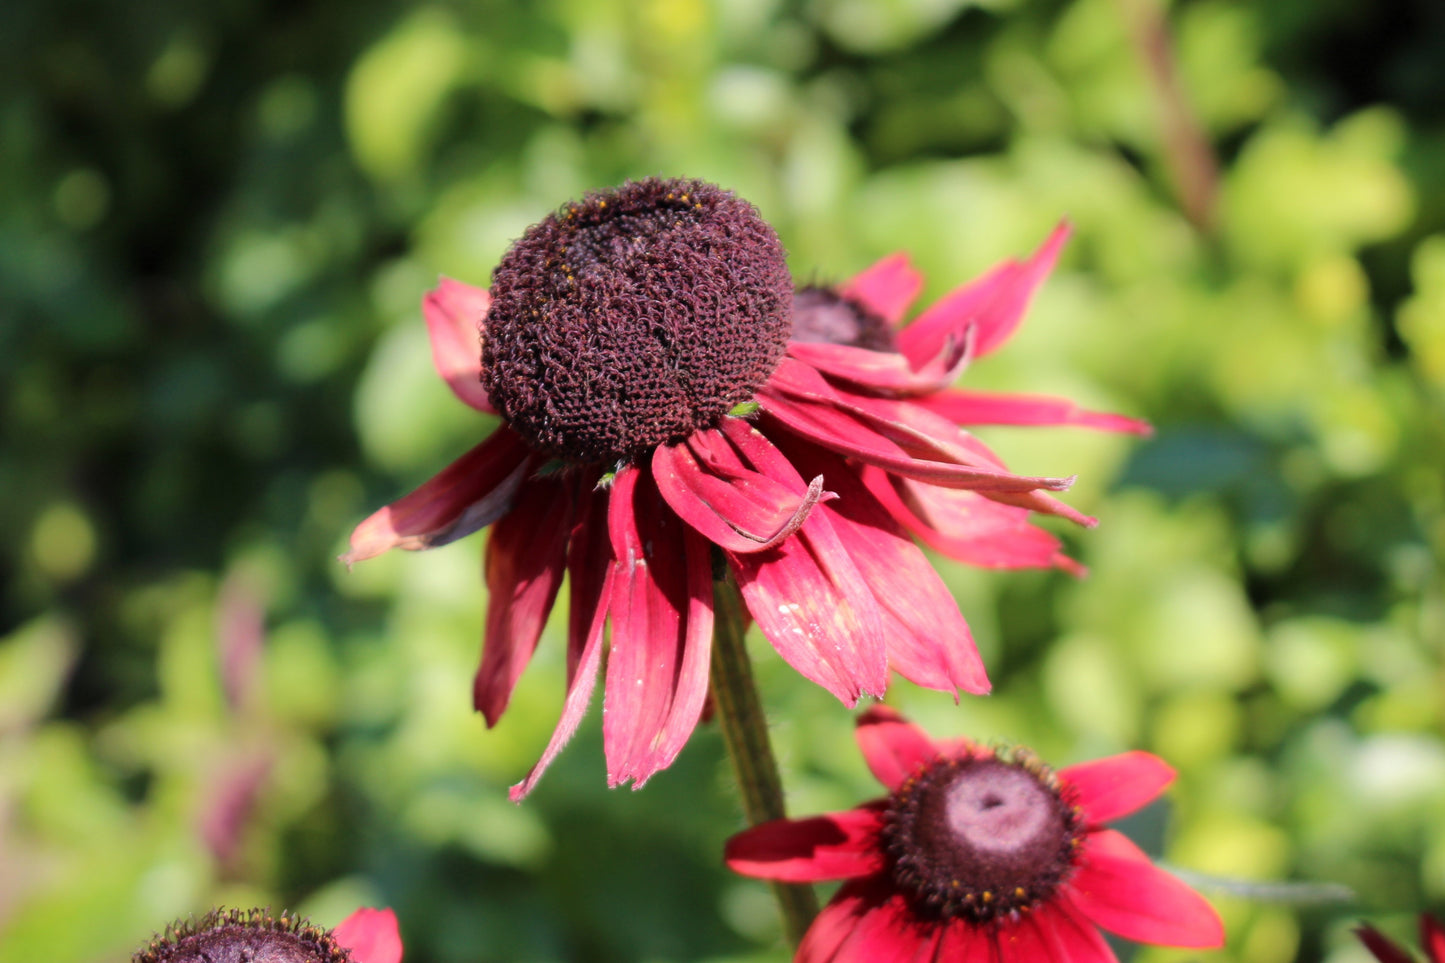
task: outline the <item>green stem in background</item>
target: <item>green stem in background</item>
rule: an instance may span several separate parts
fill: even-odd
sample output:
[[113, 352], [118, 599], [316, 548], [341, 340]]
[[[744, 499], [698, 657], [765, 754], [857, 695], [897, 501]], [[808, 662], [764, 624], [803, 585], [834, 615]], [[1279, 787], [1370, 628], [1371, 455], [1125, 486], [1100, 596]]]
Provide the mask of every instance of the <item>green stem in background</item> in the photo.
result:
[[[728, 579], [714, 582], [715, 623], [711, 665], [711, 689], [718, 722], [728, 748], [749, 825], [755, 825], [785, 816], [781, 781], [744, 642], [745, 622], [741, 600], [735, 585]], [[776, 883], [770, 883], [781, 913], [787, 938], [796, 947], [819, 909], [812, 886]]]

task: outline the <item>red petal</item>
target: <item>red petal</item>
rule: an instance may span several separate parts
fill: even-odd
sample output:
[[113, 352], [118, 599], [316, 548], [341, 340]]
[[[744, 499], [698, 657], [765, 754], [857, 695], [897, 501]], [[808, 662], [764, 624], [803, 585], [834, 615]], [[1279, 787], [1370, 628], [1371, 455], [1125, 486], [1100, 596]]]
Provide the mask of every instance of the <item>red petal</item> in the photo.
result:
[[[887, 685], [887, 653], [880, 609], [874, 596], [828, 518], [815, 510], [795, 536], [767, 553], [727, 553], [748, 610], [781, 656], [803, 675], [828, 689], [851, 707], [863, 693], [881, 693]], [[724, 419], [723, 430], [736, 449], [756, 469], [797, 493], [805, 490], [800, 474], [762, 434], [741, 419]]]
[[979, 493], [940, 488], [908, 479], [892, 478], [880, 469], [865, 465], [861, 480], [895, 520], [935, 551], [972, 565], [993, 568], [1048, 567], [1059, 563], [1061, 543], [1055, 536], [1031, 524], [1028, 510], [1000, 504]]
[[1175, 778], [1176, 772], [1160, 758], [1146, 752], [1133, 751], [1067, 767], [1058, 772], [1058, 777], [1078, 791], [1077, 801], [1091, 825], [1101, 824], [1131, 813], [1155, 799]]
[[924, 278], [910, 263], [906, 253], [899, 252], [885, 257], [844, 284], [840, 291], [843, 296], [854, 299], [895, 327], [902, 319], [908, 308], [923, 287]]
[[1117, 958], [1097, 928], [1064, 898], [1060, 895], [1051, 903], [1039, 908], [1033, 917], [1042, 934], [1054, 948], [1053, 958], [1063, 963], [1117, 963]]
[[871, 910], [877, 901], [866, 898], [874, 887], [874, 880], [854, 880], [843, 885], [810, 925], [800, 944], [793, 963], [831, 963], [836, 959], [839, 948], [844, 944], [862, 916]]
[[1031, 913], [1015, 920], [1000, 925], [996, 934], [997, 953], [1002, 963], [1049, 963], [1056, 960], [1060, 963], [1065, 963], [1066, 958], [1062, 956], [1053, 940], [1043, 931]]
[[729, 868], [743, 875], [789, 882], [810, 882], [851, 878], [871, 874], [882, 869], [885, 862], [878, 835], [883, 823], [883, 803], [878, 805], [800, 820], [776, 820], [754, 827], [734, 836], [727, 842], [724, 859]]
[[524, 442], [511, 430], [503, 426], [481, 443], [410, 494], [381, 509], [358, 525], [351, 535], [350, 550], [340, 558], [347, 565], [378, 555], [392, 548], [419, 550], [442, 546], [470, 534], [501, 518], [510, 508], [513, 497], [526, 478], [531, 452]]
[[474, 680], [474, 708], [483, 714], [489, 727], [494, 726], [506, 707], [515, 685], [533, 654], [562, 581], [575, 491], [572, 485], [544, 478], [526, 485], [512, 510], [495, 525], [486, 549], [485, 578], [489, 594], [482, 660]]
[[567, 669], [567, 683], [572, 684], [599, 608], [604, 612], [609, 591], [607, 585], [613, 561], [611, 545], [606, 523], [609, 490], [595, 487], [595, 473], [589, 472], [578, 478], [576, 516], [568, 545], [567, 565], [569, 582], [569, 603]]
[[955, 918], [942, 925], [942, 931], [933, 961], [944, 963], [1008, 963], [1001, 955], [1001, 949], [992, 931], [962, 918]]
[[1170, 946], [1210, 948], [1222, 946], [1224, 937], [1221, 920], [1209, 903], [1180, 880], [1154, 866], [1147, 856], [1125, 837], [1110, 829], [1088, 833], [1078, 867], [1068, 886], [1075, 904], [1092, 922], [1127, 939]]
[[[541, 757], [524, 780], [511, 787], [508, 797], [514, 802], [519, 802], [530, 793], [546, 769], [572, 736], [584, 715], [594, 687], [601, 658], [602, 640], [607, 611], [605, 606], [597, 605], [593, 613], [574, 672], [569, 679], [568, 690], [562, 714], [551, 738]], [[617, 566], [608, 567], [600, 589], [603, 598], [607, 597]]]
[[941, 928], [937, 924], [917, 919], [905, 897], [894, 890], [886, 878], [875, 876], [846, 883], [819, 915], [805, 936], [795, 957], [795, 963], [903, 963], [932, 961]]
[[953, 596], [921, 551], [902, 532], [841, 457], [797, 442], [788, 449], [789, 458], [807, 474], [820, 474], [828, 479], [841, 498], [818, 509], [829, 517], [835, 530], [881, 607], [890, 667], [914, 683], [947, 692], [967, 691], [982, 695], [991, 688], [972, 636]]
[[1067, 223], [1061, 223], [1030, 258], [1022, 263], [1010, 260], [995, 267], [983, 276], [955, 290], [932, 305], [898, 334], [899, 350], [916, 366], [939, 354], [948, 337], [961, 338], [970, 325], [976, 329], [975, 356], [982, 357], [1001, 346], [1018, 326], [1035, 291], [1052, 269], [1071, 229]]
[[604, 743], [611, 786], [631, 779], [638, 789], [652, 774], [670, 764], [695, 727], [705, 701], [713, 619], [710, 550], [706, 540], [690, 532], [677, 517], [668, 512], [648, 474], [631, 465], [616, 475], [609, 504], [609, 525], [617, 567], [609, 603], [612, 628], [606, 677]]
[[[771, 382], [758, 396], [764, 411], [778, 421], [785, 430], [834, 451], [900, 475], [944, 487], [1024, 494], [1039, 488], [1062, 490], [1071, 486], [1073, 479], [1016, 476], [996, 467], [979, 467], [983, 457], [950, 443], [955, 439], [932, 438], [901, 422], [888, 420], [875, 412], [851, 405], [804, 400], [775, 391]], [[915, 457], [914, 452], [925, 452], [931, 457]]]
[[901, 354], [822, 342], [789, 342], [788, 352], [792, 357], [812, 367], [831, 379], [843, 381], [869, 394], [891, 397], [923, 398], [940, 391], [957, 380], [969, 362], [971, 353], [968, 339], [950, 339], [938, 356], [916, 369]]
[[[1354, 932], [1370, 953], [1381, 963], [1416, 963], [1410, 953], [1372, 926], [1363, 925], [1356, 928]], [[1429, 917], [1422, 915], [1422, 923]], [[1431, 955], [1432, 963], [1437, 958]]]
[[353, 913], [333, 930], [332, 934], [338, 943], [350, 951], [351, 957], [357, 963], [401, 963], [403, 952], [396, 916], [391, 909], [362, 908]]
[[884, 705], [874, 705], [861, 714], [857, 721], [856, 736], [860, 749], [871, 772], [892, 793], [922, 766], [940, 757], [940, 749], [921, 728], [908, 721], [893, 709]]
[[423, 310], [428, 329], [434, 364], [438, 372], [461, 401], [484, 413], [496, 413], [481, 383], [481, 339], [484, 322], [491, 300], [489, 292], [443, 276], [435, 288], [426, 295], [423, 301]]
[[1445, 963], [1445, 930], [1437, 920], [1429, 915], [1422, 913], [1420, 917], [1420, 938], [1422, 946], [1433, 963]]
[[801, 496], [765, 475], [742, 466], [721, 432], [709, 430], [697, 433], [685, 444], [655, 448], [652, 463], [653, 474], [660, 492], [675, 513], [714, 544], [731, 551], [745, 553], [773, 548], [796, 531], [813, 507], [824, 495], [822, 478], [815, 478]]
[[916, 402], [957, 424], [964, 425], [1021, 425], [1048, 426], [1071, 425], [1109, 431], [1147, 435], [1152, 434], [1152, 428], [1147, 422], [1115, 414], [1096, 412], [1081, 408], [1068, 399], [1038, 395], [991, 393], [949, 389], [918, 398]]

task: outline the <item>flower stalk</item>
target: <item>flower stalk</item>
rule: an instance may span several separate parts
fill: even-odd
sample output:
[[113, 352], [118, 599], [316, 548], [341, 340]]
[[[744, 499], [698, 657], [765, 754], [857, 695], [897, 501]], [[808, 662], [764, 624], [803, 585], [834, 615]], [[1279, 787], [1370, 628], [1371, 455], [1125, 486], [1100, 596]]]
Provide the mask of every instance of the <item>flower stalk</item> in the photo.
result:
[[[711, 690], [718, 723], [728, 748], [748, 824], [754, 826], [785, 816], [781, 780], [768, 733], [767, 727], [745, 646], [745, 618], [737, 587], [729, 577], [714, 581], [714, 635], [711, 659]], [[818, 911], [816, 895], [811, 885], [775, 883], [770, 884], [782, 917], [785, 934], [792, 945], [798, 945]]]

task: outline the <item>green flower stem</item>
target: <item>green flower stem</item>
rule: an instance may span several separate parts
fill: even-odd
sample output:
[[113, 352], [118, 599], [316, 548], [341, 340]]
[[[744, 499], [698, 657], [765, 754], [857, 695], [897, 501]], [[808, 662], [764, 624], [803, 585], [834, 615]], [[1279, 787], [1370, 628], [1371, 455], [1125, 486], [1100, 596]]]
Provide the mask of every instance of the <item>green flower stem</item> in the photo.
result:
[[[714, 582], [715, 623], [711, 665], [711, 685], [717, 720], [727, 745], [749, 825], [755, 825], [785, 816], [781, 781], [744, 642], [745, 624], [741, 599], [731, 578]], [[818, 911], [816, 895], [811, 885], [771, 883], [788, 939], [796, 947]]]

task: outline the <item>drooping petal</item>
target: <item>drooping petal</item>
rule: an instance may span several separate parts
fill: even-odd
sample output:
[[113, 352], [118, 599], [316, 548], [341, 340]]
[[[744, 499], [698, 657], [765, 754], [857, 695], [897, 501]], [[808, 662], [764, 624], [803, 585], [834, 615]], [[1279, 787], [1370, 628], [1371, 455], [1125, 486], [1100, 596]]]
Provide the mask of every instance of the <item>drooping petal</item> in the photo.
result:
[[[863, 693], [881, 694], [887, 683], [887, 651], [879, 605], [829, 518], [814, 509], [798, 532], [772, 551], [747, 554], [727, 553], [744, 601], [763, 632], [784, 659], [806, 677], [823, 686], [851, 707]], [[750, 466], [800, 494], [805, 488], [800, 474], [762, 434], [741, 419], [724, 419], [723, 431]]]
[[1204, 898], [1174, 876], [1155, 867], [1146, 854], [1118, 832], [1106, 829], [1087, 833], [1076, 872], [1067, 885], [1071, 900], [1094, 923], [1129, 940], [1172, 946], [1210, 948], [1223, 945], [1224, 933], [1219, 916]]
[[608, 490], [596, 487], [597, 472], [586, 472], [577, 479], [575, 520], [568, 542], [567, 566], [569, 585], [569, 603], [567, 669], [567, 682], [570, 687], [573, 682], [598, 610], [606, 611], [606, 602], [609, 594], [608, 581], [613, 559], [607, 523]]
[[489, 727], [494, 726], [505, 709], [517, 681], [534, 652], [561, 583], [565, 567], [567, 539], [572, 519], [573, 485], [554, 479], [535, 479], [521, 490], [511, 511], [496, 523], [486, 549], [485, 579], [489, 594], [482, 660], [474, 680], [474, 708], [483, 714]]
[[472, 533], [501, 518], [511, 506], [512, 499], [526, 477], [533, 455], [525, 443], [509, 428], [501, 427], [485, 440], [413, 492], [374, 513], [356, 527], [350, 538], [350, 550], [340, 558], [347, 566], [394, 548], [419, 550], [442, 546]]
[[1035, 912], [1034, 919], [1041, 931], [1055, 949], [1055, 958], [1062, 963], [1117, 963], [1117, 958], [1098, 929], [1075, 908], [1063, 894], [1056, 894], [1056, 898]]
[[[1374, 927], [1369, 925], [1357, 926], [1354, 932], [1370, 953], [1381, 963], [1416, 963], [1411, 954]], [[1422, 915], [1422, 924], [1428, 917]], [[1431, 954], [1432, 963], [1437, 958]]]
[[730, 551], [745, 553], [774, 548], [798, 529], [816, 503], [825, 496], [822, 479], [816, 476], [801, 496], [762, 473], [746, 469], [733, 454], [729, 464], [721, 459], [724, 452], [731, 453], [730, 445], [716, 429], [698, 432], [684, 444], [659, 446], [653, 454], [652, 469], [660, 493], [674, 512], [711, 542]]
[[930, 436], [909, 425], [858, 403], [820, 397], [813, 399], [789, 390], [777, 375], [792, 365], [804, 366], [792, 359], [785, 358], [770, 382], [757, 396], [765, 413], [777, 421], [780, 428], [839, 453], [885, 469], [892, 473], [945, 487], [1026, 494], [1038, 489], [1061, 490], [1068, 488], [1074, 479], [1017, 476], [988, 463], [976, 446], [966, 448], [936, 436]]
[[864, 484], [895, 520], [935, 551], [972, 565], [990, 568], [1050, 567], [1059, 564], [1061, 543], [1054, 535], [1031, 524], [1028, 510], [998, 503], [974, 492], [946, 489], [907, 479], [891, 477], [881, 470], [866, 465], [861, 475]]
[[[552, 736], [541, 757], [524, 780], [512, 786], [509, 791], [509, 798], [514, 802], [519, 802], [530, 793], [551, 762], [571, 738], [584, 715], [594, 687], [601, 659], [602, 643], [607, 614], [606, 605], [596, 605], [584, 639], [574, 672], [570, 674], [567, 693], [562, 714]], [[617, 565], [608, 567], [600, 589], [601, 597], [606, 598], [609, 594]]]
[[484, 321], [491, 302], [489, 291], [442, 276], [437, 286], [424, 297], [423, 306], [434, 364], [438, 373], [448, 384], [459, 399], [479, 411], [491, 414], [496, 413], [481, 383], [481, 339]]
[[922, 289], [924, 282], [923, 275], [912, 266], [906, 253], [898, 252], [882, 259], [844, 284], [840, 292], [843, 296], [854, 299], [893, 326], [900, 323], [909, 307]]
[[1059, 953], [1056, 945], [1035, 920], [1033, 912], [1016, 920], [1001, 924], [996, 931], [995, 940], [1000, 963], [1067, 963], [1067, 958]]
[[332, 931], [333, 936], [339, 944], [349, 950], [352, 959], [358, 963], [401, 963], [403, 952], [396, 916], [390, 908], [381, 909], [363, 908], [353, 913]]
[[811, 882], [852, 878], [877, 872], [884, 867], [884, 855], [877, 836], [884, 820], [883, 803], [801, 820], [776, 820], [756, 826], [734, 836], [727, 842], [724, 859], [729, 868], [743, 875], [789, 882]]
[[1051, 271], [1072, 228], [1064, 222], [1054, 230], [1037, 251], [1022, 263], [1011, 260], [998, 265], [979, 278], [955, 290], [937, 301], [897, 335], [899, 349], [914, 365], [921, 365], [939, 353], [949, 336], [959, 338], [970, 325], [976, 330], [975, 356], [983, 357], [1002, 345], [1017, 328], [1035, 291]]
[[970, 359], [969, 339], [950, 339], [937, 356], [915, 369], [904, 355], [841, 344], [793, 341], [788, 344], [788, 353], [833, 380], [844, 382], [858, 391], [893, 398], [924, 398], [945, 388], [959, 378]]
[[1108, 431], [1148, 435], [1153, 431], [1148, 422], [1120, 415], [1083, 409], [1068, 399], [1041, 395], [994, 393], [949, 389], [920, 397], [916, 401], [930, 410], [960, 425], [999, 425], [1076, 426]]
[[876, 901], [868, 898], [875, 888], [870, 880], [855, 880], [844, 884], [813, 921], [803, 938], [794, 959], [794, 963], [833, 963], [839, 948], [847, 939], [862, 916], [871, 910]]
[[816, 510], [825, 513], [877, 599], [883, 616], [890, 668], [916, 684], [949, 692], [966, 691], [983, 695], [991, 686], [969, 629], [951, 592], [921, 551], [906, 536], [843, 460], [833, 454], [798, 441], [787, 446], [786, 455], [805, 474], [817, 474], [829, 479], [840, 498]]
[[864, 759], [873, 775], [891, 792], [896, 791], [903, 782], [925, 764], [939, 758], [940, 749], [921, 728], [903, 718], [897, 711], [885, 705], [874, 705], [861, 714], [857, 721], [855, 735]]
[[1176, 777], [1175, 770], [1158, 757], [1144, 751], [1133, 751], [1122, 754], [1069, 766], [1058, 771], [1059, 778], [1078, 792], [1077, 802], [1083, 809], [1086, 820], [1092, 825], [1102, 824], [1129, 814], [1153, 801]]
[[612, 626], [605, 689], [604, 743], [611, 786], [633, 779], [635, 789], [672, 761], [697, 723], [705, 700], [713, 620], [710, 554], [707, 541], [691, 531], [666, 508], [649, 474], [631, 465], [617, 474], [609, 503], [609, 528], [616, 567], [609, 607]]

